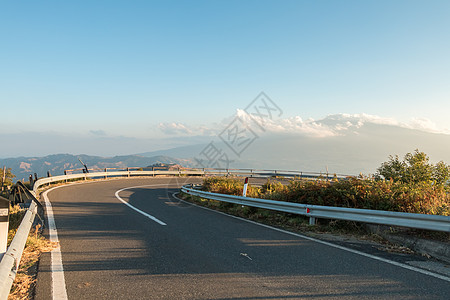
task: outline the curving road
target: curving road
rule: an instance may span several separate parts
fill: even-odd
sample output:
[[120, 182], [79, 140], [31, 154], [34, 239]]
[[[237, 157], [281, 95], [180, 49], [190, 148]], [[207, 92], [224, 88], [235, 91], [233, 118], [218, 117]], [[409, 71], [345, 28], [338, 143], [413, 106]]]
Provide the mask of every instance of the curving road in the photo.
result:
[[124, 179], [66, 186], [52, 190], [47, 194], [52, 206], [61, 248], [63, 270], [51, 269], [52, 257], [46, 254], [40, 262], [36, 295], [36, 299], [52, 299], [52, 276], [63, 274], [65, 285], [64, 291], [69, 299], [311, 299], [447, 299], [450, 294], [450, 282], [375, 259], [319, 243], [280, 231], [204, 209], [179, 201], [171, 196], [186, 181], [199, 183], [201, 179], [181, 178]]

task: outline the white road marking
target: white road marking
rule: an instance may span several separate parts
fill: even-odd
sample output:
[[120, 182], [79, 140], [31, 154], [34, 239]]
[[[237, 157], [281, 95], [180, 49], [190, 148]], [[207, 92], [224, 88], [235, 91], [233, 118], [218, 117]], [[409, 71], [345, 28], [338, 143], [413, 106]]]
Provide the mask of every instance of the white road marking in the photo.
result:
[[[46, 212], [49, 229], [49, 235], [50, 241], [58, 244], [57, 248], [51, 251], [51, 261], [52, 283], [52, 299], [57, 300], [66, 300], [68, 299], [63, 266], [61, 249], [59, 242], [57, 230], [51, 203], [48, 198], [47, 193], [55, 189], [72, 185], [80, 184], [81, 183], [73, 183], [68, 185], [58, 186], [50, 189], [44, 192], [43, 196], [46, 208]], [[162, 225], [166, 225], [165, 223], [150, 215], [132, 206], [119, 197], [118, 195], [121, 191], [140, 187], [159, 186], [169, 186], [166, 184], [157, 184], [155, 185], [147, 185], [124, 188], [116, 192], [115, 194], [118, 199], [131, 208], [144, 215], [156, 222]], [[81, 184], [91, 183], [97, 183], [95, 182], [84, 182]]]
[[415, 267], [387, 259], [373, 255], [349, 248], [328, 242], [324, 241], [314, 238], [291, 232], [264, 224], [253, 221], [239, 217], [231, 215], [205, 207], [197, 205], [193, 203], [185, 201], [179, 198], [173, 192], [172, 196], [177, 199], [185, 203], [204, 209], [220, 214], [237, 219], [247, 222], [270, 229], [308, 240], [322, 244], [342, 250], [363, 256], [376, 260], [400, 267], [406, 269], [437, 278], [446, 281], [450, 282], [450, 277], [439, 274], [425, 270]]
[[157, 184], [155, 185], [147, 185], [130, 187], [124, 188], [117, 191], [116, 192], [115, 194], [116, 198], [129, 207], [139, 213], [149, 218], [159, 224], [164, 226], [167, 225], [167, 224], [153, 216], [133, 206], [124, 200], [119, 196], [119, 193], [125, 190], [126, 190], [143, 187], [148, 187], [163, 186], [167, 186], [167, 184]]
[[252, 260], [252, 258], [247, 255], [249, 254], [245, 253], [240, 253], [240, 255], [249, 259], [250, 260]]
[[46, 211], [49, 229], [49, 237], [51, 242], [56, 242], [59, 246], [51, 252], [51, 261], [52, 283], [52, 298], [56, 300], [64, 300], [68, 299], [67, 294], [65, 281], [64, 272], [62, 261], [61, 249], [59, 243], [58, 235], [55, 222], [53, 213], [52, 206], [47, 196], [47, 193], [59, 187], [56, 187], [51, 189], [44, 192], [43, 195], [46, 207]]

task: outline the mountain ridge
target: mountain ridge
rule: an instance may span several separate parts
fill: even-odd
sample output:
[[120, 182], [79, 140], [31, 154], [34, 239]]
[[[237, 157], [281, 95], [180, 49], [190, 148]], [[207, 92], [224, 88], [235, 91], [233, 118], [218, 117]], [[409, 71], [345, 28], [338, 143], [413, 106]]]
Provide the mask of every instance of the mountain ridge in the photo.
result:
[[23, 157], [0, 159], [0, 166], [4, 165], [12, 169], [12, 173], [16, 175], [15, 181], [24, 179], [27, 180], [29, 176], [35, 173], [40, 177], [47, 176], [48, 171], [52, 176], [59, 175], [63, 175], [65, 170], [78, 169], [83, 167], [79, 160], [80, 158], [86, 164], [89, 169], [121, 168], [134, 167], [146, 167], [156, 163], [177, 164], [185, 166], [191, 166], [190, 160], [184, 159], [179, 159], [161, 155], [157, 156], [147, 157], [136, 155], [125, 155], [110, 157], [92, 156], [84, 154], [77, 155], [67, 154], [53, 154], [41, 157]]
[[[304, 121], [299, 118], [284, 119], [267, 123], [266, 132], [259, 131], [256, 139], [243, 151], [237, 155], [231, 151], [225, 135], [213, 137], [204, 137], [205, 143], [199, 143], [199, 138], [193, 138], [191, 145], [175, 147], [169, 149], [108, 157], [87, 155], [57, 154], [39, 157], [24, 157], [0, 159], [0, 167], [4, 165], [11, 168], [18, 179], [27, 178], [30, 173], [36, 172], [40, 176], [46, 176], [48, 170], [53, 175], [63, 174], [64, 169], [82, 168], [78, 156], [91, 168], [95, 167], [100, 169], [117, 167], [121, 168], [132, 167], [145, 167], [154, 163], [174, 163], [187, 167], [218, 167], [213, 161], [208, 165], [198, 165], [196, 159], [201, 157], [210, 142], [230, 159], [220, 167], [229, 168], [240, 168], [294, 170], [309, 172], [325, 172], [356, 175], [362, 173], [366, 175], [375, 173], [377, 168], [392, 155], [402, 156], [417, 149], [428, 154], [433, 162], [443, 161], [450, 162], [450, 134], [423, 130], [404, 125], [389, 119], [366, 115], [332, 115], [319, 121], [309, 120]], [[248, 127], [254, 122], [250, 118]], [[185, 135], [182, 140], [189, 140]]]

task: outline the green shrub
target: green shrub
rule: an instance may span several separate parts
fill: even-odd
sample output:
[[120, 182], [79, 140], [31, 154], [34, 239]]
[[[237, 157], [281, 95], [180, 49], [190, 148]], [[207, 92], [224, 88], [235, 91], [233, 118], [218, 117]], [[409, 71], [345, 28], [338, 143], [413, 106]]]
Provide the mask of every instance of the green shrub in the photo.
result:
[[[367, 209], [407, 212], [411, 213], [434, 214], [450, 216], [450, 205], [449, 186], [437, 185], [432, 182], [407, 183], [391, 180], [387, 181], [367, 179], [350, 178], [346, 180], [329, 182], [324, 180], [310, 181], [293, 180], [287, 186], [277, 182], [268, 181], [261, 188], [251, 187], [251, 193], [246, 194], [262, 198], [306, 204]], [[239, 179], [220, 178], [207, 178], [204, 183], [204, 189], [212, 192], [238, 195], [242, 193], [243, 184]]]
[[[244, 185], [243, 179], [224, 177], [212, 177], [204, 179], [203, 184], [203, 190], [211, 192], [229, 194], [233, 195], [242, 196]], [[247, 197], [252, 197], [256, 198], [260, 196], [260, 192], [259, 188], [254, 187], [249, 184], [247, 190]]]
[[[374, 179], [361, 176], [357, 178], [348, 178], [344, 180], [337, 180], [337, 176], [332, 180], [302, 180], [295, 179], [285, 186], [278, 181], [268, 179], [266, 183], [259, 188], [249, 185], [247, 192], [247, 197], [261, 198], [306, 204], [392, 211], [450, 216], [450, 187], [448, 183], [450, 178], [450, 167], [442, 161], [434, 165], [430, 164], [428, 156], [424, 153], [417, 150], [413, 153], [407, 153], [401, 161], [398, 156], [390, 156], [389, 161], [382, 163], [378, 169]], [[242, 178], [212, 177], [204, 180], [203, 188], [207, 191], [235, 195], [242, 195], [243, 185]], [[246, 209], [250, 214], [258, 211]]]
[[448, 165], [441, 161], [434, 165], [429, 162], [429, 158], [423, 151], [422, 153], [417, 148], [414, 153], [407, 153], [402, 161], [399, 159], [398, 155], [394, 156], [389, 156], [389, 160], [381, 164], [374, 176], [378, 179], [400, 181], [404, 183], [415, 183], [432, 182], [437, 185], [446, 185], [450, 177], [450, 168]]

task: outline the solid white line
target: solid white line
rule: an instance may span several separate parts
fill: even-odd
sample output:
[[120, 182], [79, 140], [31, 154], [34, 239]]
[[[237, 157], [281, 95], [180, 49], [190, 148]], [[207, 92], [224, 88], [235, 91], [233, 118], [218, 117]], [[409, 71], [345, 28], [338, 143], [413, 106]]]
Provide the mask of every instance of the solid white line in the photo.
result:
[[173, 193], [172, 196], [177, 199], [185, 203], [204, 209], [220, 214], [250, 223], [270, 229], [287, 234], [301, 238], [332, 247], [349, 252], [370, 258], [376, 260], [380, 261], [403, 268], [440, 279], [446, 281], [450, 282], [450, 277], [432, 272], [408, 265], [390, 260], [356, 250], [321, 240], [303, 235], [291, 232], [281, 229], [264, 224], [259, 223], [254, 221], [231, 215], [215, 210], [192, 203], [181, 199], [176, 196], [177, 193]]
[[167, 224], [153, 216], [133, 206], [124, 200], [119, 196], [119, 193], [125, 190], [126, 190], [143, 187], [165, 186], [167, 186], [167, 184], [166, 184], [157, 184], [153, 185], [146, 185], [130, 187], [124, 188], [117, 191], [116, 192], [115, 194], [116, 198], [129, 207], [139, 213], [149, 218], [159, 224], [164, 226], [167, 225]]
[[[63, 185], [52, 188], [46, 191], [42, 194], [45, 204], [49, 230], [49, 237], [50, 241], [58, 244], [57, 248], [51, 251], [51, 262], [52, 284], [52, 299], [57, 300], [66, 300], [68, 299], [63, 266], [61, 249], [59, 242], [57, 230], [52, 207], [51, 203], [48, 198], [47, 193], [55, 189], [68, 186], [69, 185]], [[158, 223], [162, 225], [166, 225], [165, 223], [146, 213], [132, 206], [126, 202], [121, 198], [118, 195], [121, 191], [134, 188], [150, 186], [167, 186], [167, 184], [158, 184], [156, 185], [148, 185], [125, 188], [120, 190], [116, 192], [116, 197], [121, 201], [131, 208], [148, 217]], [[69, 184], [70, 185], [74, 185], [79, 183]]]
[[48, 219], [49, 233], [50, 241], [58, 244], [57, 248], [51, 251], [51, 261], [52, 283], [52, 298], [56, 300], [64, 300], [68, 299], [67, 294], [63, 267], [62, 260], [61, 250], [58, 237], [52, 206], [47, 196], [47, 193], [59, 187], [56, 187], [51, 189], [44, 192], [43, 197], [45, 201], [47, 218]]

